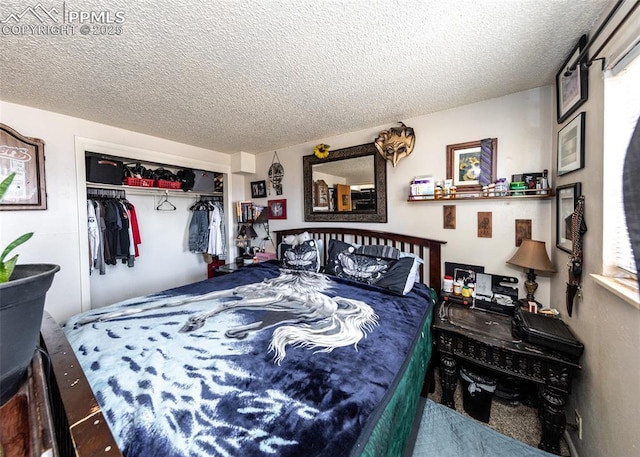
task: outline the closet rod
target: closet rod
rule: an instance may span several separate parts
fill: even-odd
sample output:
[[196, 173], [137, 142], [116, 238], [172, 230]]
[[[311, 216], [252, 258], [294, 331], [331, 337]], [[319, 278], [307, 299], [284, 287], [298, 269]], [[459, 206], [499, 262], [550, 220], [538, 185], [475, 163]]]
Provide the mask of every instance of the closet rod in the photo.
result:
[[124, 199], [126, 198], [126, 194], [124, 189], [100, 188], [87, 188], [87, 197], [102, 198], [119, 198]]
[[155, 187], [127, 186], [112, 184], [86, 183], [87, 190], [91, 188], [111, 189], [125, 191], [130, 195], [163, 195], [167, 192], [171, 197], [190, 198], [213, 197], [222, 199], [223, 197], [222, 192], [218, 195], [211, 193], [199, 193], [191, 191], [186, 192], [182, 190], [168, 190], [163, 188]]
[[[582, 51], [577, 57], [572, 65], [568, 66], [566, 73], [570, 74], [572, 72], [576, 69], [578, 64], [586, 57], [591, 47], [600, 34], [610, 21], [625, 0], [618, 0], [594, 34], [589, 40]], [[614, 29], [607, 37], [602, 44], [596, 51], [591, 58], [585, 62], [585, 66], [590, 66], [594, 60], [597, 60], [599, 54], [602, 50], [616, 34], [619, 30], [626, 22], [640, 4], [640, 0], [636, 0], [635, 4], [631, 8]]]

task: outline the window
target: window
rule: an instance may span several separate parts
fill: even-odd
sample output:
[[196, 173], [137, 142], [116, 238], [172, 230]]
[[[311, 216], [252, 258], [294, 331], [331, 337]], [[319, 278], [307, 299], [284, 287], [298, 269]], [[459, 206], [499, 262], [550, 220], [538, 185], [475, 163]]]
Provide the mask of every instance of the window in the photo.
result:
[[622, 173], [624, 159], [631, 135], [640, 114], [640, 67], [640, 50], [636, 47], [635, 58], [628, 58], [606, 73], [604, 89], [604, 142], [603, 165], [603, 207], [603, 250], [604, 274], [608, 276], [637, 278], [636, 266], [631, 249], [626, 223], [619, 223], [625, 220], [622, 195]]

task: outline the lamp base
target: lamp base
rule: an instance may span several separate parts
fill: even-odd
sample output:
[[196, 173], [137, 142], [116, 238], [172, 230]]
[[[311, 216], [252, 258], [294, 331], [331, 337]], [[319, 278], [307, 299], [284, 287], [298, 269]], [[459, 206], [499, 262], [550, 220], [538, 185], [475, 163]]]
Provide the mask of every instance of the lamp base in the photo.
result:
[[539, 286], [535, 280], [536, 279], [536, 275], [533, 269], [529, 269], [527, 275], [527, 279], [524, 284], [527, 292], [527, 301], [535, 301], [534, 294]]

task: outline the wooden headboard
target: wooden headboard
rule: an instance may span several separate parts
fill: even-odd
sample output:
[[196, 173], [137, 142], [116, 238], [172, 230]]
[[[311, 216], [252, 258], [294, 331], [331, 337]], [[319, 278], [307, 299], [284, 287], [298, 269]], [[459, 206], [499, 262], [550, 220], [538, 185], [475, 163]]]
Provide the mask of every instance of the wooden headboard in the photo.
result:
[[426, 282], [424, 268], [420, 267], [420, 281], [426, 283], [439, 293], [441, 288], [441, 246], [447, 242], [419, 237], [393, 233], [353, 228], [316, 227], [310, 228], [306, 227], [274, 231], [277, 245], [288, 235], [296, 235], [306, 231], [315, 239], [323, 240], [323, 258], [326, 258], [329, 240], [336, 239], [347, 242], [364, 245], [375, 244], [386, 245], [396, 247], [402, 251], [414, 254], [423, 259], [428, 267], [428, 278]]

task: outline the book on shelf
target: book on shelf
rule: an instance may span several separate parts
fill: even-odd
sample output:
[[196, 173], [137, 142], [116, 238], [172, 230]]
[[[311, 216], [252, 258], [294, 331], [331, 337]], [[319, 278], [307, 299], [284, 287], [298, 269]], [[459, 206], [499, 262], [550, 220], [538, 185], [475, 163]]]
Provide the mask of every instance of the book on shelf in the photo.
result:
[[242, 223], [253, 222], [258, 218], [262, 211], [266, 211], [266, 207], [255, 205], [250, 201], [237, 201], [236, 204], [236, 214], [237, 222]]

